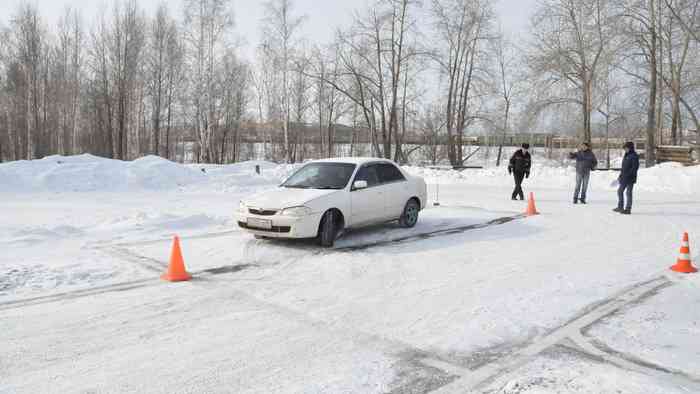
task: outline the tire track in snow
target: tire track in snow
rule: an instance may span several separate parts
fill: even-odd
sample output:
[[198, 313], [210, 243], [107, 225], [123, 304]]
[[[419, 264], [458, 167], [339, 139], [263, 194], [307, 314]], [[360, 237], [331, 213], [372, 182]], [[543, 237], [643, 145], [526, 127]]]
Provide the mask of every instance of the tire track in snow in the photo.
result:
[[67, 292], [58, 293], [50, 295], [16, 300], [0, 303], [0, 310], [16, 309], [29, 306], [85, 297], [112, 292], [127, 291], [154, 285], [159, 283], [150, 278], [143, 279], [84, 289]]
[[514, 216], [508, 216], [495, 219], [482, 223], [455, 227], [410, 235], [403, 237], [392, 239], [365, 243], [330, 249], [331, 252], [349, 252], [369, 249], [371, 248], [398, 244], [406, 242], [423, 240], [442, 236], [446, 236], [458, 234], [473, 230], [505, 224], [525, 217], [522, 213]]
[[125, 260], [149, 271], [160, 273], [167, 269], [168, 263], [134, 253], [126, 248], [119, 246], [105, 246], [103, 247], [97, 247], [96, 250], [106, 253], [115, 258]]
[[[631, 286], [616, 294], [585, 309], [580, 313], [561, 326], [534, 340], [528, 345], [491, 363], [471, 371], [456, 365], [452, 365], [454, 371], [463, 375], [460, 379], [431, 392], [433, 394], [447, 394], [473, 392], [496, 379], [512, 375], [522, 366], [533, 360], [549, 348], [570, 341], [578, 345], [583, 352], [594, 357], [601, 358], [625, 369], [663, 377], [665, 379], [671, 379], [686, 386], [691, 385], [700, 390], [700, 384], [690, 377], [661, 369], [640, 363], [636, 363], [600, 350], [596, 351], [591, 349], [593, 345], [587, 340], [581, 341], [583, 337], [582, 332], [606, 318], [618, 312], [626, 306], [644, 301], [666, 287], [674, 285], [666, 276], [660, 276]], [[425, 360], [434, 365], [445, 361]]]
[[[157, 277], [144, 278], [140, 279], [72, 291], [57, 293], [49, 295], [9, 301], [0, 303], [0, 310], [16, 309], [28, 306], [62, 301], [66, 300], [86, 297], [114, 292], [121, 292], [151, 286], [166, 285], [171, 282], [164, 281]], [[193, 276], [192, 282], [207, 280], [212, 276], [230, 273], [234, 273], [256, 266], [252, 264], [239, 264], [222, 267], [212, 268], [190, 272]], [[165, 271], [161, 269], [157, 273], [161, 273]]]

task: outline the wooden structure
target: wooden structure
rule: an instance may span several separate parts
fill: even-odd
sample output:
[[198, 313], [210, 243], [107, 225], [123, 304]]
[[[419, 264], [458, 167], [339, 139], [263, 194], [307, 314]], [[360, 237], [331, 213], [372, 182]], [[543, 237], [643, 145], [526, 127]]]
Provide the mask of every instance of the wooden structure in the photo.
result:
[[677, 162], [686, 165], [693, 165], [698, 164], [693, 157], [693, 152], [694, 148], [691, 146], [658, 146], [656, 149], [656, 158], [658, 163], [669, 162]]

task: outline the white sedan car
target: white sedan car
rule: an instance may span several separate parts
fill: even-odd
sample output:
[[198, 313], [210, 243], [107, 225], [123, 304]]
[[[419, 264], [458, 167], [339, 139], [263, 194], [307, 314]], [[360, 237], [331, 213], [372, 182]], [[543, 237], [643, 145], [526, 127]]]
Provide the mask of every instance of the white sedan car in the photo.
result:
[[343, 230], [398, 220], [401, 226], [412, 227], [417, 223], [419, 212], [427, 205], [427, 189], [424, 179], [407, 174], [389, 160], [370, 158], [340, 158], [309, 162], [297, 171], [275, 190], [262, 193], [241, 201], [235, 216], [239, 226], [257, 237], [284, 238], [317, 238], [322, 246], [330, 247]]

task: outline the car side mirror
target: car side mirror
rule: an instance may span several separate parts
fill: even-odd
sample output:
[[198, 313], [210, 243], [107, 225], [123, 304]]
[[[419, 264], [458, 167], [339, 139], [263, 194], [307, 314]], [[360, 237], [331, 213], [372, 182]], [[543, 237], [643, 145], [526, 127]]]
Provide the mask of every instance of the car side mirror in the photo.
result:
[[355, 181], [353, 185], [353, 190], [359, 190], [364, 189], [368, 187], [368, 185], [367, 181], [363, 180], [357, 180], [359, 181]]

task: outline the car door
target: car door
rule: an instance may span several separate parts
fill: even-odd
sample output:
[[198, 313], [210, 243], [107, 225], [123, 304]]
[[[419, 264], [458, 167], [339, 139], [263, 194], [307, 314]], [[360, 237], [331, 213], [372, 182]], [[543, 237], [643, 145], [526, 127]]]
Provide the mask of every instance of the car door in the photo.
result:
[[385, 204], [384, 211], [388, 217], [386, 219], [395, 219], [400, 217], [403, 212], [404, 207], [409, 197], [409, 183], [399, 169], [393, 163], [379, 163], [378, 170], [379, 179], [383, 187], [381, 187], [385, 194]]
[[363, 180], [367, 182], [368, 188], [354, 190], [352, 187], [350, 193], [351, 201], [351, 226], [355, 227], [378, 222], [383, 220], [385, 204], [385, 193], [380, 184], [377, 165], [373, 164], [369, 164], [361, 167], [358, 171], [353, 182], [353, 186], [356, 181]]

